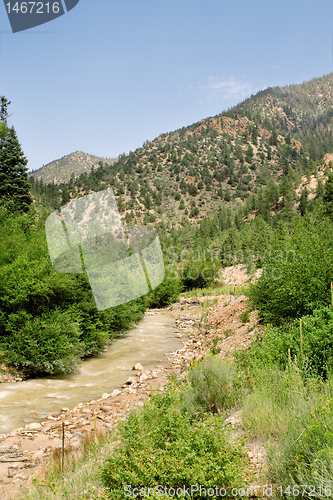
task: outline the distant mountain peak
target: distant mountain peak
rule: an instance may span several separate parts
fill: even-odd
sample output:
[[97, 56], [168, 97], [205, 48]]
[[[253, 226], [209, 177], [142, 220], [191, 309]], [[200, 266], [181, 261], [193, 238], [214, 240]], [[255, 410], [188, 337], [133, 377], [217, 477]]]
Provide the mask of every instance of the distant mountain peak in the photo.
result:
[[73, 175], [75, 179], [85, 172], [89, 174], [92, 168], [97, 168], [101, 162], [111, 164], [117, 160], [113, 158], [106, 158], [88, 154], [81, 151], [77, 151], [53, 161], [35, 171], [28, 173], [38, 180], [42, 179], [45, 184], [54, 182], [56, 184], [67, 183]]

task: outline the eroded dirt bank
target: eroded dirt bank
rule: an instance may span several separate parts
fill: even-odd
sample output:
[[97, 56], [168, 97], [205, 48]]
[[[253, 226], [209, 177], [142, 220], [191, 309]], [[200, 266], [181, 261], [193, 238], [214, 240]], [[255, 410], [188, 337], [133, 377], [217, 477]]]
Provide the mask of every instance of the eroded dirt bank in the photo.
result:
[[[145, 313], [152, 316], [167, 311], [175, 318], [175, 335], [182, 341], [183, 347], [172, 353], [166, 354], [152, 371], [136, 365], [137, 370], [133, 370], [133, 374], [123, 386], [115, 390], [110, 394], [104, 393], [100, 399], [84, 404], [79, 404], [73, 409], [63, 408], [60, 414], [51, 414], [41, 423], [32, 423], [22, 428], [16, 429], [0, 437], [0, 498], [7, 499], [23, 485], [29, 485], [34, 477], [42, 475], [54, 450], [61, 447], [62, 425], [65, 429], [65, 446], [79, 449], [85, 436], [97, 430], [110, 429], [134, 407], [143, 405], [151, 392], [164, 390], [169, 372], [181, 373], [192, 360], [199, 360], [213, 348], [221, 349], [219, 356], [225, 358], [232, 355], [233, 351], [240, 346], [247, 347], [256, 331], [257, 319], [255, 311], [251, 313], [246, 323], [242, 322], [238, 316], [247, 309], [247, 298], [243, 296], [222, 295], [217, 297], [206, 297], [195, 299], [182, 299], [167, 310], [150, 310]], [[257, 443], [250, 443], [249, 458], [258, 476], [263, 462], [263, 447]], [[235, 428], [235, 435], [240, 433], [238, 415], [234, 414], [226, 421]]]

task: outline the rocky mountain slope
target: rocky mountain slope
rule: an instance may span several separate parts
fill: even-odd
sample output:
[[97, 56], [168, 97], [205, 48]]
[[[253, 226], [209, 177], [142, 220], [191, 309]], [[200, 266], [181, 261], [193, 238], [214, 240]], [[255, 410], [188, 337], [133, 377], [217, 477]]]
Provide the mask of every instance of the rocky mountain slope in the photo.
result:
[[[333, 113], [333, 73], [298, 85], [269, 88], [251, 97], [230, 110], [175, 131], [163, 134], [127, 155], [122, 155], [112, 164], [105, 162], [92, 173], [85, 172], [69, 183], [48, 191], [46, 199], [50, 206], [57, 206], [73, 198], [110, 187], [114, 189], [120, 211], [128, 223], [154, 223], [160, 221], [168, 221], [177, 228], [185, 218], [195, 222], [215, 213], [219, 207], [245, 199], [266, 185], [270, 178], [275, 178], [279, 183], [291, 170], [300, 176], [309, 176], [315, 171], [317, 163], [327, 153], [333, 150], [332, 121]], [[36, 198], [41, 197], [41, 190], [39, 186], [33, 188]]]

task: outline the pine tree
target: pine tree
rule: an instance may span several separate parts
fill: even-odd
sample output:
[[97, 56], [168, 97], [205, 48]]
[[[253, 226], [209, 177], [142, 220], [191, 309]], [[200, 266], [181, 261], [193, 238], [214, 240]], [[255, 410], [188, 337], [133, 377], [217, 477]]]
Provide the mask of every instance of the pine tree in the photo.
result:
[[304, 216], [307, 210], [308, 204], [308, 192], [306, 188], [302, 191], [299, 205], [299, 209], [302, 216]]
[[27, 212], [32, 201], [26, 166], [28, 161], [23, 152], [19, 143], [14, 127], [9, 128], [7, 124], [8, 115], [8, 106], [10, 103], [3, 95], [0, 98], [0, 202], [5, 202], [12, 201], [16, 210]]
[[15, 210], [27, 212], [29, 208], [29, 205], [33, 202], [30, 193], [30, 186], [28, 181], [27, 170], [26, 166], [28, 161], [24, 155], [18, 140], [14, 127], [11, 127], [2, 141], [0, 145], [0, 202], [7, 201], [11, 198], [14, 203]]
[[327, 215], [331, 217], [333, 216], [333, 173], [330, 173], [324, 187], [324, 194], [323, 199]]
[[[317, 177], [318, 183], [316, 191], [316, 198], [322, 197], [324, 194], [324, 187], [323, 183], [320, 178]], [[330, 183], [328, 187], [327, 185], [327, 196], [329, 196]]]
[[9, 129], [7, 125], [8, 115], [9, 117], [8, 110], [8, 105], [11, 103], [3, 96], [1, 96], [0, 99], [0, 148], [6, 136], [8, 135]]
[[247, 163], [251, 163], [253, 156], [253, 149], [250, 144], [248, 144], [248, 148], [247, 148], [245, 160]]
[[266, 197], [267, 201], [271, 204], [273, 208], [277, 206], [279, 199], [279, 187], [274, 178], [271, 177], [268, 181], [267, 184], [266, 193]]
[[8, 107], [11, 103], [5, 96], [1, 96], [0, 99], [0, 122], [5, 122], [6, 124], [9, 116], [8, 111]]

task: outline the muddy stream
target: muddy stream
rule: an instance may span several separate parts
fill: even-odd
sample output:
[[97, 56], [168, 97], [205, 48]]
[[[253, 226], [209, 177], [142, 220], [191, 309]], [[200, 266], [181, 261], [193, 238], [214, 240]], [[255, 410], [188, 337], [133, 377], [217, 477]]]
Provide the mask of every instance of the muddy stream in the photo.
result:
[[172, 326], [175, 320], [171, 315], [163, 311], [146, 316], [137, 326], [127, 333], [112, 341], [106, 351], [95, 357], [86, 359], [80, 364], [78, 373], [70, 375], [46, 378], [38, 378], [16, 383], [4, 383], [0, 385], [0, 433], [7, 433], [15, 428], [23, 427], [27, 424], [44, 420], [49, 414], [59, 413], [62, 407], [72, 408], [78, 404], [83, 403], [100, 398], [103, 393], [110, 393], [115, 389], [120, 387], [133, 374], [132, 367], [137, 363], [141, 363], [144, 369], [154, 369], [156, 365], [165, 366], [167, 361], [164, 354], [172, 352], [182, 347], [182, 343], [176, 336], [175, 330]]

